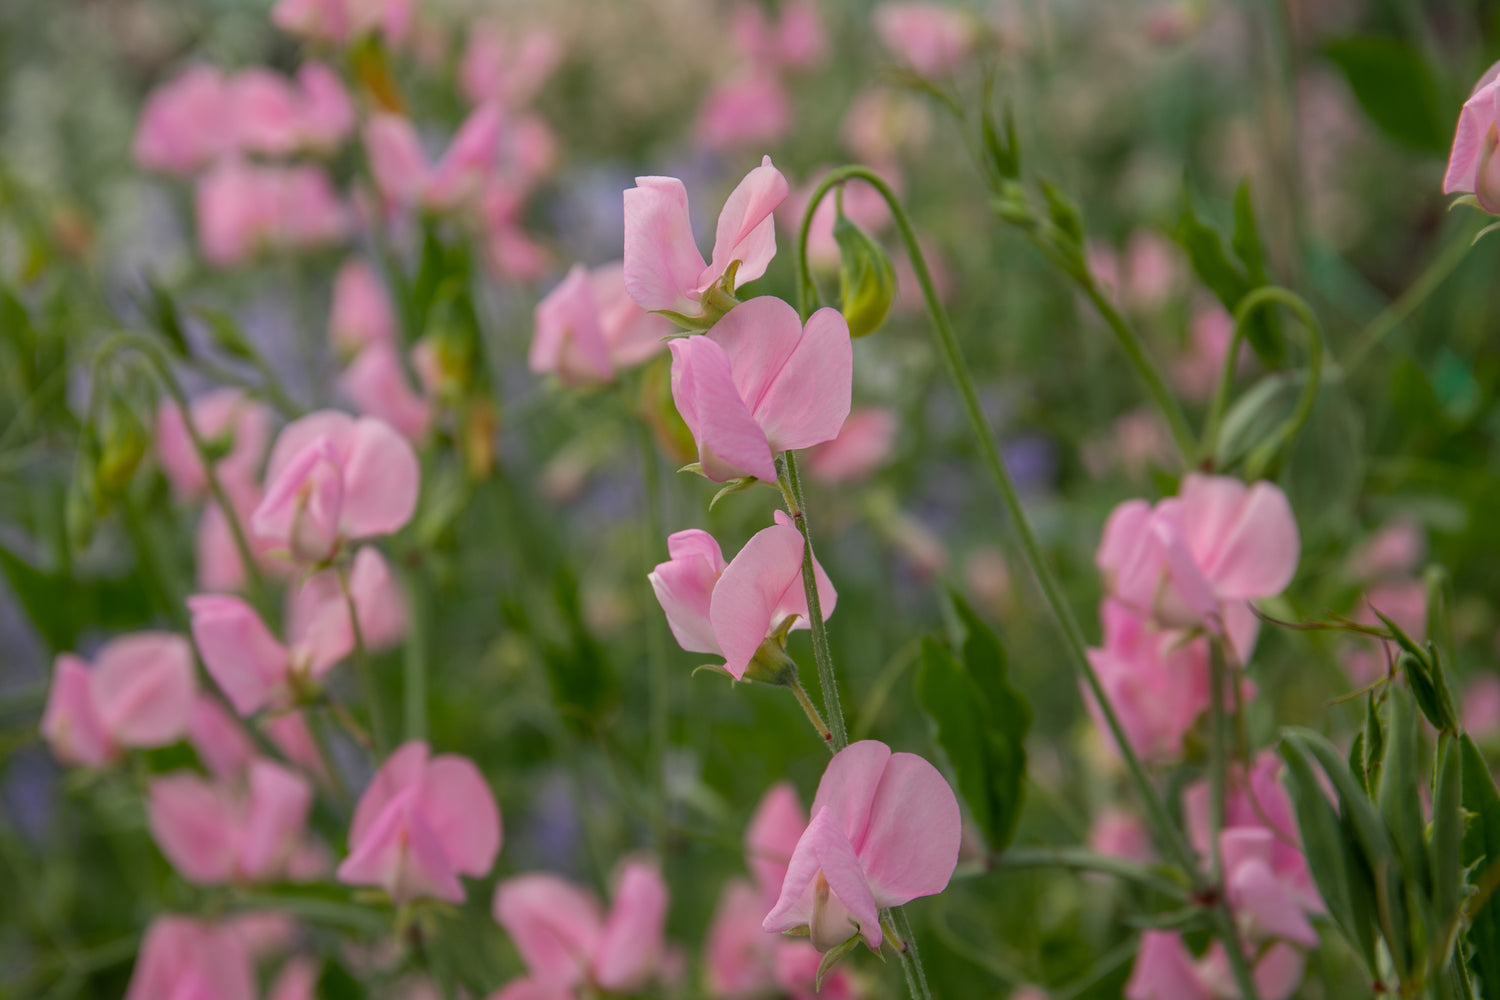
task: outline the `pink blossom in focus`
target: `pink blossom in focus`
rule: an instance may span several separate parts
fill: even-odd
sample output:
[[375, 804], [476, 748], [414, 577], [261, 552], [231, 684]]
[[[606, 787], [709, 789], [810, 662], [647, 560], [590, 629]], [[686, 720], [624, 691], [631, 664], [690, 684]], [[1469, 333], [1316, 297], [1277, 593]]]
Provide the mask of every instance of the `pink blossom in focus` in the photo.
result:
[[1296, 521], [1283, 491], [1266, 481], [1248, 485], [1238, 479], [1192, 473], [1183, 478], [1178, 496], [1159, 501], [1154, 507], [1139, 499], [1118, 505], [1106, 523], [1096, 558], [1109, 594], [1164, 628], [1208, 627], [1227, 637], [1242, 662], [1249, 657], [1259, 627], [1248, 602], [1278, 595], [1289, 584], [1296, 570], [1300, 547]]
[[[271, 415], [267, 407], [234, 388], [220, 388], [196, 397], [189, 406], [193, 427], [210, 451], [223, 455], [213, 463], [225, 489], [254, 481], [269, 444]], [[208, 488], [207, 475], [180, 409], [172, 400], [166, 400], [159, 406], [156, 429], [156, 451], [161, 466], [179, 498], [200, 497]]]
[[356, 419], [336, 411], [319, 411], [297, 420], [282, 430], [272, 451], [267, 470], [266, 495], [250, 518], [250, 531], [300, 562], [317, 563], [331, 558], [346, 541], [389, 534], [400, 530], [414, 515], [419, 489], [420, 467], [409, 443], [386, 423], [369, 417]]
[[465, 894], [459, 875], [481, 878], [491, 870], [502, 841], [501, 817], [492, 792], [472, 760], [454, 755], [431, 755], [425, 742], [414, 741], [403, 744], [386, 760], [361, 797], [350, 828], [350, 853], [337, 870], [337, 879], [349, 885], [381, 887], [398, 905], [426, 897], [461, 904]]
[[860, 741], [837, 753], [826, 769], [811, 809], [812, 819], [793, 853], [777, 904], [764, 920], [765, 930], [783, 932], [807, 927], [812, 945], [822, 953], [840, 945], [856, 934], [877, 951], [883, 939], [878, 910], [944, 891], [956, 866], [961, 835], [961, 820], [956, 797], [943, 776], [927, 760], [910, 753], [895, 753], [878, 741]]
[[186, 734], [193, 706], [196, 683], [192, 647], [181, 637], [167, 633], [147, 631], [120, 637], [102, 645], [91, 664], [68, 652], [58, 656], [40, 729], [56, 758], [67, 764], [98, 769], [116, 761], [127, 748], [151, 748], [169, 745]]
[[1500, 215], [1500, 165], [1494, 157], [1500, 142], [1500, 80], [1492, 67], [1463, 106], [1457, 126], [1443, 185], [1444, 194], [1474, 193], [1484, 211]]
[[673, 401], [697, 443], [701, 468], [716, 483], [748, 475], [773, 483], [777, 478], [774, 455], [836, 439], [849, 413], [852, 390], [853, 349], [847, 324], [838, 310], [826, 307], [811, 315], [804, 329], [794, 309], [781, 299], [767, 296], [750, 299], [734, 307], [705, 335], [675, 339], [668, 344], [673, 356], [671, 378]]
[[979, 39], [979, 26], [967, 13], [946, 4], [931, 2], [888, 2], [879, 5], [874, 12], [875, 30], [881, 42], [891, 54], [921, 75], [931, 77], [951, 72], [959, 67], [970, 54]]
[[555, 374], [564, 385], [573, 386], [611, 382], [618, 370], [636, 366], [664, 349], [664, 339], [674, 331], [672, 325], [662, 317], [645, 312], [630, 299], [624, 286], [622, 265], [613, 263], [589, 270], [578, 264], [536, 307], [529, 364], [533, 372]]
[[267, 759], [252, 760], [243, 781], [232, 779], [207, 780], [191, 771], [180, 771], [151, 779], [147, 795], [147, 818], [154, 839], [180, 876], [195, 884], [208, 885], [276, 880], [286, 876], [286, 866], [304, 835], [313, 797], [312, 787], [304, 778]]
[[810, 448], [805, 459], [805, 468], [812, 478], [828, 484], [841, 484], [864, 479], [890, 460], [898, 424], [896, 413], [882, 406], [853, 409], [835, 440]]
[[705, 149], [718, 152], [776, 145], [785, 137], [791, 124], [790, 96], [777, 78], [769, 72], [749, 72], [719, 83], [708, 95], [699, 110], [695, 126], [696, 141]]
[[679, 179], [668, 177], [637, 177], [635, 187], [624, 192], [624, 279], [631, 298], [646, 310], [672, 310], [692, 317], [704, 311], [701, 296], [723, 277], [732, 263], [739, 262], [734, 281], [737, 287], [762, 276], [776, 251], [773, 212], [786, 199], [789, 189], [785, 178], [766, 155], [760, 166], [750, 171], [729, 196], [719, 216], [711, 262], [705, 264], [693, 238], [685, 187]]
[[144, 937], [124, 1000], [253, 1000], [257, 995], [253, 966], [249, 955], [237, 936], [227, 927], [220, 927], [185, 916], [163, 915], [153, 920]]
[[[675, 638], [686, 651], [725, 657], [725, 670], [739, 681], [764, 640], [795, 617], [793, 629], [810, 627], [801, 571], [805, 545], [801, 534], [782, 511], [776, 511], [776, 524], [757, 533], [727, 565], [716, 540], [699, 528], [677, 532], [668, 537], [669, 561], [657, 565], [649, 578]], [[814, 563], [821, 609], [826, 621], [836, 605], [836, 594], [819, 564]]]
[[235, 121], [229, 82], [218, 69], [195, 64], [153, 91], [147, 99], [133, 140], [132, 155], [137, 163], [147, 169], [179, 176], [190, 176], [231, 150], [235, 141]]
[[664, 933], [669, 891], [654, 864], [640, 859], [627, 860], [616, 877], [613, 908], [605, 915], [593, 894], [559, 877], [547, 874], [527, 874], [503, 881], [496, 887], [492, 910], [495, 919], [510, 936], [527, 969], [532, 994], [518, 991], [517, 996], [572, 995], [540, 992], [544, 989], [565, 990], [584, 985], [605, 993], [639, 993], [658, 978], [665, 953]]

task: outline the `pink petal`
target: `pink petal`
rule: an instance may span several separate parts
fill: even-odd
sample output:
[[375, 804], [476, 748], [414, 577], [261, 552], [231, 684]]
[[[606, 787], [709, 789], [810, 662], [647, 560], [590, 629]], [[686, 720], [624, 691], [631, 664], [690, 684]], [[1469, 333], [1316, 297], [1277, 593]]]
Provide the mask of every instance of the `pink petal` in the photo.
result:
[[705, 265], [694, 241], [689, 216], [686, 190], [679, 179], [667, 177], [637, 177], [635, 187], [624, 192], [624, 279], [631, 298], [645, 310], [671, 310], [687, 313], [697, 312], [695, 297], [688, 297], [700, 281]]
[[544, 874], [529, 874], [506, 880], [497, 885], [493, 903], [493, 917], [508, 933], [532, 977], [547, 983], [572, 985], [583, 980], [602, 933], [603, 924], [597, 902], [592, 896], [561, 878]]
[[[793, 615], [798, 617], [791, 630], [807, 630], [811, 628], [805, 585], [800, 574], [790, 580], [773, 613], [773, 627]], [[823, 621], [827, 621], [835, 609], [837, 601], [837, 594], [819, 561], [815, 558], [813, 563], [814, 577]], [[772, 514], [775, 524], [796, 530], [794, 521], [785, 511], [777, 510]]]
[[495, 167], [504, 115], [497, 104], [483, 104], [474, 110], [459, 128], [448, 150], [432, 175], [427, 191], [428, 204], [441, 209], [452, 209], [479, 196], [483, 180]]
[[763, 401], [796, 349], [803, 334], [803, 327], [794, 308], [774, 296], [760, 296], [740, 303], [723, 316], [707, 334], [709, 340], [722, 347], [729, 360], [736, 392], [753, 415], [765, 409]]
[[668, 544], [671, 560], [657, 565], [648, 578], [667, 618], [671, 632], [685, 651], [722, 655], [709, 618], [712, 594], [725, 564], [717, 542], [706, 532], [695, 528], [669, 535]]
[[361, 414], [384, 421], [409, 440], [419, 442], [426, 437], [432, 422], [432, 408], [428, 401], [414, 391], [401, 360], [394, 347], [387, 345], [372, 345], [361, 352], [343, 373], [339, 381], [343, 391]]
[[464, 897], [463, 888], [437, 837], [415, 806], [416, 792], [409, 789], [391, 801], [369, 827], [362, 838], [352, 844], [350, 854], [338, 868], [337, 878], [346, 884], [377, 886], [384, 889], [398, 905], [423, 898], [432, 898], [460, 904]]
[[890, 756], [871, 806], [869, 823], [856, 850], [878, 907], [900, 906], [913, 898], [941, 893], [947, 887], [956, 866], [963, 829], [958, 804], [952, 788], [932, 764], [916, 754], [896, 753]]
[[1140, 949], [1124, 993], [1126, 1000], [1212, 1000], [1210, 993], [1200, 978], [1180, 935], [1174, 932], [1147, 931], [1142, 934]]
[[285, 696], [290, 663], [287, 649], [274, 638], [253, 609], [238, 597], [215, 595], [195, 595], [187, 599], [193, 637], [206, 668], [240, 715], [248, 716], [272, 701]]
[[376, 185], [385, 198], [399, 206], [411, 206], [419, 200], [428, 182], [430, 171], [418, 137], [410, 121], [401, 116], [385, 113], [376, 113], [364, 129], [364, 141]]
[[808, 822], [807, 815], [792, 783], [783, 781], [772, 786], [763, 796], [747, 829], [744, 837], [746, 861], [763, 895], [775, 899], [785, 878], [789, 860]]
[[406, 525], [415, 512], [420, 484], [420, 466], [411, 445], [387, 424], [372, 418], [362, 418], [356, 423], [343, 466], [344, 495], [341, 522], [346, 537], [353, 539], [394, 533]]
[[728, 197], [718, 219], [714, 249], [708, 275], [698, 279], [699, 284], [717, 279], [735, 259], [741, 261], [736, 277], [736, 285], [742, 285], [763, 275], [776, 251], [773, 211], [788, 197], [789, 186], [784, 176], [773, 165], [768, 154], [760, 166], [752, 169]]
[[1296, 895], [1278, 880], [1265, 860], [1254, 858], [1242, 862], [1228, 872], [1226, 891], [1237, 910], [1252, 917], [1268, 936], [1281, 938], [1309, 947], [1316, 947], [1319, 941], [1318, 935], [1297, 900]]
[[233, 933], [187, 917], [168, 915], [157, 917], [151, 924], [142, 943], [125, 1000], [158, 1000], [171, 996], [183, 981], [195, 976], [210, 987], [216, 1000], [252, 1000], [256, 995], [253, 970], [249, 956]]
[[40, 730], [55, 756], [63, 763], [95, 768], [104, 766], [115, 754], [104, 726], [94, 707], [92, 692], [92, 673], [83, 660], [70, 654], [62, 654], [57, 659]]
[[[766, 931], [786, 931], [804, 925], [812, 926], [815, 945], [825, 951], [858, 931], [875, 950], [879, 948], [882, 938], [876, 903], [854, 850], [841, 830], [839, 818], [829, 809], [818, 811], [801, 837], [790, 861], [781, 896], [762, 924]], [[839, 904], [834, 913], [850, 923], [824, 917], [816, 900], [818, 890], [815, 883], [821, 874]]]
[[832, 758], [822, 776], [811, 809], [814, 816], [826, 808], [840, 821], [841, 829], [854, 845], [862, 844], [885, 770], [892, 757], [889, 747], [879, 741], [865, 740], [851, 744]]
[[599, 305], [595, 299], [587, 270], [576, 264], [562, 282], [538, 303], [534, 312], [534, 334], [528, 358], [529, 367], [535, 372], [556, 374], [565, 386], [607, 381], [613, 377], [613, 368], [601, 324]]
[[605, 921], [600, 938], [594, 952], [593, 979], [608, 992], [631, 993], [643, 989], [651, 980], [661, 955], [668, 900], [667, 888], [655, 866], [647, 862], [631, 861], [626, 864], [619, 877], [612, 909]]
[[153, 838], [176, 871], [189, 881], [203, 886], [228, 882], [234, 873], [235, 850], [239, 837], [238, 816], [220, 789], [189, 772], [177, 773], [150, 781], [147, 798], [147, 818]]
[[1185, 478], [1180, 490], [1182, 527], [1194, 558], [1222, 600], [1255, 599], [1277, 595], [1286, 588], [1295, 573], [1300, 549], [1296, 521], [1284, 493], [1275, 485], [1262, 481], [1248, 487], [1237, 479], [1191, 474]]
[[376, 773], [361, 796], [352, 820], [349, 838], [351, 843], [362, 840], [389, 803], [404, 793], [418, 788], [424, 776], [429, 756], [428, 745], [421, 741], [408, 741], [393, 751]]
[[795, 450], [832, 440], [837, 437], [850, 411], [853, 371], [852, 343], [846, 322], [837, 310], [825, 307], [812, 315], [794, 351], [779, 371], [765, 394], [752, 412], [765, 431], [773, 451]]
[[397, 340], [395, 316], [382, 283], [371, 266], [358, 258], [351, 258], [342, 265], [335, 279], [329, 326], [330, 339], [339, 351], [354, 355], [366, 347], [381, 344], [394, 346]]
[[192, 649], [182, 637], [160, 632], [143, 632], [113, 640], [99, 651], [92, 679], [93, 704], [105, 731], [121, 745], [145, 748], [163, 746], [178, 740], [186, 731], [195, 693], [195, 678]]
[[200, 761], [214, 778], [224, 779], [238, 775], [248, 765], [253, 753], [253, 745], [237, 719], [214, 698], [204, 693], [196, 697], [190, 720], [188, 739], [197, 752]]
[[[704, 953], [705, 976], [710, 995], [717, 997], [754, 997], [770, 991], [776, 985], [773, 966], [776, 949], [780, 942], [761, 928], [761, 921], [767, 908], [760, 892], [746, 881], [737, 879], [727, 884], [722, 893], [707, 935]], [[773, 891], [779, 891], [779, 881]]]
[[782, 525], [773, 525], [757, 533], [727, 566], [712, 594], [709, 616], [716, 640], [726, 660], [725, 668], [739, 680], [774, 624], [775, 612], [788, 588], [800, 579], [804, 542], [797, 529]]
[[718, 344], [706, 337], [696, 336], [674, 340], [669, 344], [673, 358], [671, 376], [674, 402], [698, 444], [701, 466], [708, 477], [718, 483], [747, 474], [771, 483], [777, 479], [775, 464], [765, 435], [736, 391], [729, 358]]
[[502, 842], [501, 816], [492, 791], [475, 764], [468, 758], [455, 755], [438, 755], [428, 761], [422, 780], [418, 808], [440, 843], [453, 867], [458, 873], [478, 878], [488, 875]]
[[239, 863], [241, 874], [251, 880], [274, 877], [305, 829], [313, 798], [313, 791], [306, 779], [268, 760], [257, 759], [250, 766], [248, 816], [240, 832], [241, 842]]
[[1445, 194], [1475, 192], [1480, 161], [1483, 155], [1487, 132], [1496, 125], [1496, 95], [1500, 93], [1500, 81], [1493, 81], [1474, 92], [1463, 105], [1457, 126], [1442, 189]]

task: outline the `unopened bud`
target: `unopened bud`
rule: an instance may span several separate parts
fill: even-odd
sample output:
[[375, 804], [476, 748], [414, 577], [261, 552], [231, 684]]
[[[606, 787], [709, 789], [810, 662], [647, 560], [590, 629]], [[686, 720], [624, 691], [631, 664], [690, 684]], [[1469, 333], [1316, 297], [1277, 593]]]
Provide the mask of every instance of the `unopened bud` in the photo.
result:
[[834, 236], [840, 251], [840, 266], [841, 310], [849, 327], [851, 337], [861, 337], [877, 330], [888, 315], [896, 290], [896, 281], [890, 260], [880, 245], [839, 211], [834, 222]]
[[123, 491], [129, 484], [149, 447], [149, 437], [137, 414], [120, 398], [112, 396], [105, 407], [99, 430], [99, 449], [97, 465], [97, 487], [108, 495]]

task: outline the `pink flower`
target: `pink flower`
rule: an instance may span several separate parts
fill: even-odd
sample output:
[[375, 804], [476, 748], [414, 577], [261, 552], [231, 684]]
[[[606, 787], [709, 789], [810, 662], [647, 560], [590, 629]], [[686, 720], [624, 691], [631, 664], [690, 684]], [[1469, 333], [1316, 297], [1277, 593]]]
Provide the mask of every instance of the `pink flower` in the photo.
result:
[[1500, 215], [1500, 163], [1495, 162], [1495, 152], [1500, 143], [1500, 80], [1492, 66], [1462, 108], [1443, 184], [1444, 194], [1474, 193], [1484, 211]]
[[901, 153], [921, 151], [931, 140], [932, 126], [930, 113], [924, 103], [912, 94], [886, 87], [872, 87], [856, 93], [845, 113], [841, 127], [841, 137], [844, 145], [860, 161], [887, 170], [897, 162]]
[[272, 23], [282, 30], [308, 40], [345, 46], [377, 31], [382, 34], [389, 45], [399, 47], [410, 32], [415, 0], [278, 0], [271, 12]]
[[1500, 678], [1492, 674], [1482, 674], [1474, 677], [1464, 684], [1463, 693], [1460, 699], [1463, 730], [1481, 741], [1492, 739], [1500, 729]]
[[[206, 667], [240, 715], [247, 716], [268, 705], [285, 709], [301, 694], [317, 685], [332, 667], [354, 651], [355, 640], [346, 602], [334, 570], [315, 575], [300, 587], [290, 601], [287, 616], [288, 646], [276, 639], [249, 605], [236, 596], [198, 595], [187, 598], [194, 638]], [[406, 619], [403, 599], [392, 583], [385, 562], [374, 548], [361, 548], [350, 572], [350, 586], [366, 647], [379, 650], [404, 633]]]
[[383, 285], [371, 266], [358, 258], [351, 258], [342, 265], [335, 279], [329, 323], [330, 340], [340, 354], [353, 357], [367, 347], [377, 345], [395, 346], [397, 340], [396, 319]]
[[355, 118], [353, 105], [341, 80], [334, 71], [323, 63], [307, 62], [299, 69], [297, 78], [302, 105], [299, 126], [299, 138], [301, 147], [322, 154], [329, 154], [336, 151], [353, 129]]
[[493, 102], [511, 110], [529, 104], [560, 62], [563, 55], [560, 40], [549, 28], [534, 27], [518, 37], [511, 37], [497, 24], [481, 22], [470, 27], [468, 43], [462, 56], [459, 71], [459, 85], [464, 95], [475, 104]]
[[887, 51], [925, 77], [952, 72], [968, 57], [978, 39], [977, 25], [969, 15], [948, 5], [932, 2], [887, 2], [877, 7], [874, 14], [876, 32]]
[[340, 377], [340, 385], [358, 412], [385, 422], [410, 441], [419, 443], [426, 438], [432, 424], [433, 412], [431, 403], [414, 391], [395, 347], [387, 344], [367, 347], [350, 364]]
[[136, 162], [146, 169], [181, 176], [190, 176], [233, 148], [235, 140], [235, 120], [228, 81], [216, 68], [194, 65], [152, 92], [146, 102], [134, 138], [132, 154]]
[[695, 130], [698, 144], [708, 150], [723, 151], [776, 144], [784, 138], [791, 124], [791, 99], [777, 77], [768, 72], [753, 71], [718, 84], [710, 92], [699, 109]]
[[249, 955], [236, 934], [227, 927], [219, 927], [183, 916], [165, 915], [156, 918], [146, 932], [124, 1000], [253, 1000], [257, 996], [253, 966]]
[[780, 5], [780, 16], [776, 23], [769, 23], [764, 8], [757, 3], [741, 2], [732, 11], [730, 28], [735, 45], [752, 67], [769, 70], [803, 70], [813, 68], [827, 57], [826, 34], [817, 6], [805, 0]]
[[[188, 727], [188, 738], [205, 769], [213, 776], [220, 779], [244, 778], [255, 758], [255, 749], [240, 720], [212, 696], [200, 694], [195, 699]], [[284, 757], [304, 772], [321, 780], [328, 777], [303, 713], [296, 711], [287, 711], [259, 720], [259, 726]]]
[[[210, 502], [204, 506], [195, 534], [195, 546], [198, 586], [203, 591], [224, 593], [239, 591], [245, 586], [246, 574], [239, 549], [228, 518], [216, 503]], [[263, 572], [275, 572], [285, 568], [285, 564], [272, 558], [269, 545], [256, 539], [249, 529], [250, 516], [261, 501], [263, 493], [258, 483], [252, 480], [241, 481], [236, 476], [226, 476], [221, 481], [230, 507], [246, 536], [246, 542], [254, 559]]]
[[[1185, 398], [1196, 401], [1208, 400], [1215, 393], [1233, 338], [1234, 320], [1224, 308], [1215, 302], [1198, 307], [1191, 320], [1188, 332], [1188, 342], [1183, 352], [1172, 361], [1171, 372], [1174, 385]], [[1245, 353], [1242, 351], [1236, 368], [1244, 368], [1247, 363]]]
[[214, 169], [199, 180], [195, 194], [199, 241], [207, 261], [222, 268], [242, 263], [261, 249], [301, 249], [327, 245], [343, 239], [348, 233], [348, 217], [326, 173], [314, 166], [277, 167], [254, 165], [232, 158], [221, 161]]
[[1241, 660], [1249, 657], [1259, 625], [1249, 608], [1249, 601], [1278, 595], [1290, 582], [1296, 570], [1300, 547], [1296, 522], [1284, 493], [1268, 481], [1248, 485], [1237, 479], [1192, 473], [1183, 478], [1178, 496], [1160, 501], [1154, 507], [1139, 499], [1119, 505], [1106, 522], [1096, 560], [1111, 595], [1162, 626], [1181, 628], [1207, 627], [1228, 637]]
[[[222, 483], [246, 484], [254, 480], [269, 443], [271, 413], [267, 407], [234, 388], [220, 388], [195, 398], [189, 408], [194, 429], [210, 449], [222, 455], [214, 462]], [[156, 450], [161, 467], [179, 497], [190, 498], [201, 496], [207, 489], [207, 476], [180, 409], [173, 401], [163, 401], [158, 411], [156, 431]]]
[[281, 431], [268, 463], [266, 495], [249, 520], [252, 532], [302, 562], [317, 563], [331, 558], [346, 541], [397, 532], [412, 518], [418, 497], [420, 468], [409, 443], [385, 422], [368, 417], [355, 419], [337, 411], [322, 411], [300, 418]]
[[778, 989], [790, 1000], [852, 1000], [865, 994], [851, 975], [838, 967], [825, 973], [821, 989], [815, 989], [815, 984], [823, 956], [812, 945], [805, 942], [782, 941], [775, 950], [774, 978]]
[[376, 185], [387, 202], [404, 209], [419, 207], [438, 212], [452, 211], [477, 203], [486, 182], [497, 166], [504, 116], [497, 104], [485, 104], [475, 109], [461, 125], [444, 156], [434, 168], [429, 166], [415, 129], [408, 119], [388, 112], [374, 115], [364, 131], [365, 143]]
[[778, 477], [773, 455], [833, 440], [839, 433], [851, 408], [853, 351], [847, 324], [838, 310], [824, 307], [811, 316], [804, 329], [794, 309], [782, 300], [767, 295], [735, 305], [706, 335], [680, 338], [670, 342], [672, 395], [678, 410], [697, 443], [702, 472], [716, 483], [747, 475], [773, 483]]
[[780, 894], [792, 855], [801, 836], [808, 824], [808, 816], [791, 782], [782, 781], [774, 785], [764, 794], [746, 830], [744, 841], [747, 864], [754, 876], [765, 905], [771, 906]]
[[725, 886], [708, 931], [704, 957], [706, 982], [710, 996], [730, 1000], [759, 997], [775, 988], [775, 956], [778, 939], [760, 927], [767, 907], [757, 889], [745, 880], [733, 880]]
[[812, 806], [812, 821], [797, 843], [777, 904], [762, 923], [766, 930], [784, 932], [806, 927], [813, 945], [823, 953], [858, 935], [875, 951], [883, 943], [878, 910], [944, 891], [956, 866], [961, 835], [961, 819], [955, 795], [940, 773], [921, 756], [894, 752], [878, 741], [860, 741], [839, 752], [827, 767]]
[[894, 412], [885, 407], [870, 407], [852, 411], [835, 440], [813, 447], [806, 455], [805, 468], [811, 477], [827, 484], [839, 484], [862, 480], [890, 460], [897, 427], [897, 418]]
[[1156, 853], [1148, 830], [1138, 815], [1116, 808], [1109, 808], [1102, 811], [1095, 819], [1089, 835], [1089, 848], [1101, 854], [1149, 865], [1156, 860]]
[[686, 191], [681, 181], [670, 177], [637, 177], [635, 187], [624, 192], [624, 277], [631, 299], [649, 311], [668, 310], [692, 317], [704, 311], [703, 295], [724, 277], [731, 264], [739, 262], [734, 278], [736, 287], [762, 276], [775, 253], [774, 210], [788, 195], [787, 181], [766, 156], [731, 193], [719, 216], [711, 262], [705, 264], [693, 240]]
[[112, 640], [100, 648], [92, 666], [73, 654], [62, 654], [57, 660], [40, 730], [54, 753], [64, 763], [92, 768], [104, 767], [118, 759], [125, 748], [153, 748], [172, 744], [186, 732], [196, 690], [192, 648], [180, 636], [159, 632], [140, 632]]
[[187, 770], [152, 779], [147, 795], [147, 815], [153, 838], [179, 874], [192, 883], [203, 885], [273, 880], [285, 876], [287, 864], [305, 832], [314, 793], [307, 780], [269, 760], [252, 760], [244, 782], [228, 779], [211, 782]]
[[[1179, 932], [1145, 931], [1132, 972], [1124, 993], [1126, 1000], [1236, 1000], [1240, 995], [1221, 943], [1216, 941], [1202, 959], [1196, 959], [1188, 950]], [[1259, 956], [1251, 970], [1257, 993], [1264, 1000], [1287, 1000], [1295, 994], [1303, 978], [1305, 960], [1299, 950], [1284, 944], [1276, 944]]]
[[564, 385], [573, 386], [611, 382], [617, 370], [636, 366], [662, 350], [664, 339], [674, 331], [672, 325], [663, 318], [643, 311], [626, 294], [621, 264], [615, 263], [588, 270], [576, 264], [563, 281], [536, 306], [534, 334], [528, 361], [533, 372], [555, 374]]
[[[693, 528], [668, 537], [669, 561], [656, 566], [649, 578], [675, 638], [685, 651], [724, 656], [726, 670], [737, 680], [741, 679], [763, 641], [796, 617], [793, 629], [810, 627], [801, 570], [805, 546], [801, 534], [785, 513], [777, 511], [775, 524], [758, 532], [727, 565], [718, 544], [709, 533]], [[820, 603], [825, 620], [833, 611], [837, 596], [820, 565], [814, 564]]]
[[584, 985], [608, 993], [636, 993], [646, 988], [659, 974], [664, 953], [663, 937], [668, 901], [667, 888], [653, 863], [638, 859], [626, 862], [616, 880], [613, 909], [604, 916], [594, 895], [556, 876], [545, 874], [524, 875], [503, 881], [496, 888], [493, 903], [493, 917], [509, 933], [528, 971], [531, 983], [564, 989]]
[[501, 816], [493, 795], [477, 767], [467, 758], [454, 755], [431, 756], [426, 742], [414, 741], [402, 745], [386, 760], [359, 801], [350, 832], [350, 854], [336, 871], [340, 882], [381, 887], [398, 905], [425, 897], [461, 904], [465, 893], [458, 876], [484, 877], [493, 865], [502, 841]]
[[1415, 570], [1424, 558], [1426, 545], [1420, 524], [1410, 519], [1403, 518], [1388, 522], [1362, 543], [1348, 556], [1347, 571], [1349, 577], [1357, 581], [1373, 582], [1406, 575]]

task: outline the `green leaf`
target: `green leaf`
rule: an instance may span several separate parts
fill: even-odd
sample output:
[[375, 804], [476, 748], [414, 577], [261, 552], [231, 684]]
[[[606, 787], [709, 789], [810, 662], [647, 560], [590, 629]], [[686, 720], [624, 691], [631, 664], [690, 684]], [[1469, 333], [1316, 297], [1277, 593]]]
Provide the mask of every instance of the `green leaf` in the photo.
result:
[[367, 995], [365, 989], [338, 960], [330, 958], [325, 961], [316, 985], [315, 995], [323, 1000], [360, 1000]]
[[[1500, 876], [1500, 797], [1491, 778], [1488, 764], [1471, 738], [1464, 734], [1460, 739], [1461, 754], [1462, 806], [1471, 818], [1462, 839], [1461, 860], [1463, 865], [1472, 869], [1471, 879], [1484, 892]], [[1492, 891], [1471, 910], [1468, 938], [1472, 952], [1473, 968], [1483, 986], [1483, 995], [1490, 996], [1500, 993], [1500, 896]]]
[[1388, 698], [1388, 734], [1378, 782], [1378, 803], [1387, 827], [1391, 831], [1403, 873], [1415, 880], [1425, 894], [1430, 895], [1432, 882], [1424, 840], [1423, 821], [1424, 811], [1418, 790], [1419, 782], [1417, 719], [1407, 694], [1399, 688], [1393, 687]]
[[1397, 39], [1362, 35], [1334, 42], [1325, 47], [1325, 54], [1341, 70], [1363, 110], [1388, 137], [1414, 150], [1435, 155], [1447, 154], [1455, 116], [1448, 112], [1437, 80], [1421, 54], [1415, 47]]
[[[1270, 281], [1250, 193], [1249, 183], [1245, 180], [1237, 190], [1234, 205], [1234, 229], [1230, 245], [1244, 266], [1248, 286], [1252, 289], [1268, 285]], [[1283, 366], [1286, 362], [1285, 339], [1281, 324], [1280, 313], [1274, 309], [1260, 309], [1250, 320], [1247, 336], [1251, 347], [1268, 366], [1275, 368]]]
[[1365, 755], [1364, 760], [1365, 779], [1367, 790], [1372, 791], [1378, 787], [1381, 764], [1384, 755], [1385, 737], [1385, 729], [1377, 708], [1373, 691], [1367, 700], [1366, 728], [1364, 732]]
[[1429, 949], [1435, 965], [1446, 965], [1457, 937], [1466, 880], [1466, 874], [1461, 859], [1465, 828], [1462, 804], [1462, 753], [1453, 738], [1445, 738], [1442, 743], [1433, 796], [1433, 818], [1429, 852], [1432, 877], [1432, 907], [1435, 939]]
[[920, 703], [937, 724], [937, 739], [953, 766], [960, 791], [993, 850], [1002, 850], [1012, 838], [1021, 810], [1026, 759], [1024, 741], [1032, 719], [1028, 703], [1008, 682], [1004, 650], [998, 638], [957, 595], [950, 595], [962, 635], [956, 642], [962, 660], [935, 639], [924, 640], [917, 689]]

